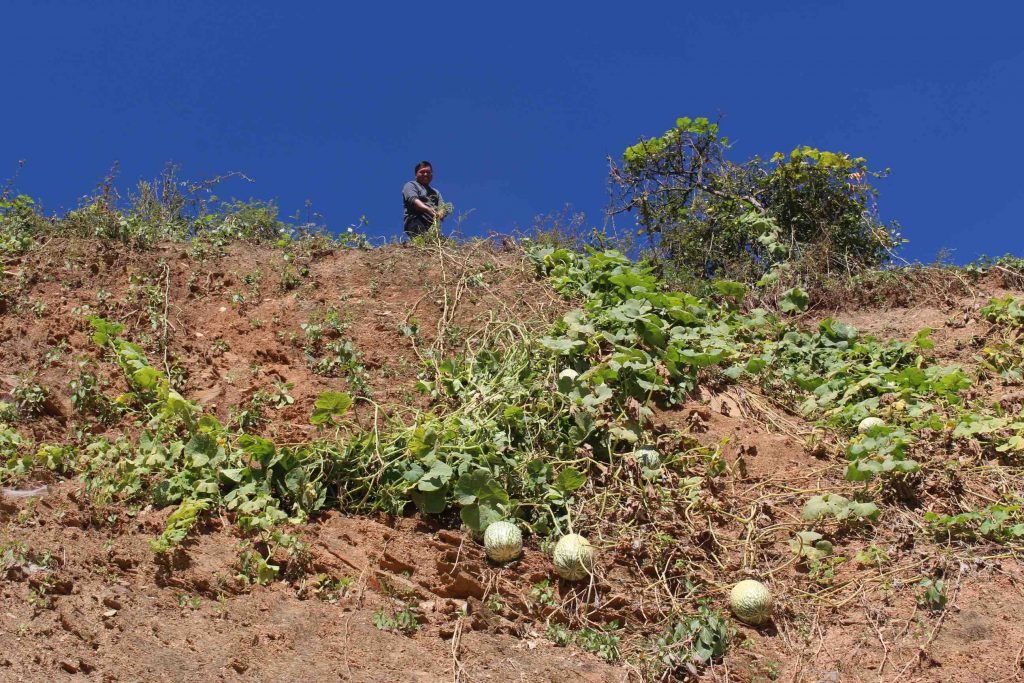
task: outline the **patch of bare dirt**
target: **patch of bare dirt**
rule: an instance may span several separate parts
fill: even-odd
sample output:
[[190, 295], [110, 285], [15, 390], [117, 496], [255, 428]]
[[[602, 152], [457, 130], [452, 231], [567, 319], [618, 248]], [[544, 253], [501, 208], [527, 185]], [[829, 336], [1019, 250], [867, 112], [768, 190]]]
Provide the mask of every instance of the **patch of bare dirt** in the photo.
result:
[[[575, 649], [557, 648], [516, 612], [529, 609], [523, 576], [542, 576], [540, 552], [531, 549], [514, 573], [489, 565], [478, 546], [458, 534], [430, 528], [413, 520], [398, 520], [393, 524], [330, 513], [303, 530], [310, 545], [310, 578], [255, 587], [235, 579], [239, 541], [230, 528], [213, 523], [177, 554], [170, 569], [155, 557], [147, 543], [162, 527], [165, 514], [149, 509], [115, 520], [92, 520], [92, 510], [78, 503], [77, 486], [68, 482], [33, 500], [5, 501], [0, 509], [0, 547], [13, 553], [5, 559], [0, 585], [0, 680], [37, 680], [68, 675], [103, 681], [257, 680], [261, 681], [326, 680], [377, 681], [531, 681], [612, 683], [626, 680], [628, 671]], [[390, 614], [409, 607], [420, 623], [411, 635], [381, 629], [374, 623], [377, 613]], [[312, 576], [329, 576], [338, 590], [318, 592]]]

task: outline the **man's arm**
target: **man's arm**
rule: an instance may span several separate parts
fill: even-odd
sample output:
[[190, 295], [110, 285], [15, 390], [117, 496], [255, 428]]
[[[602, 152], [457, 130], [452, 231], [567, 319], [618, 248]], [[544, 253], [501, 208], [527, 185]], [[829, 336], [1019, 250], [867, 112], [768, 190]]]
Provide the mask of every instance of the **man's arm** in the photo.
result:
[[428, 215], [431, 219], [435, 218], [435, 211], [420, 198], [419, 191], [415, 182], [409, 181], [403, 188], [403, 197], [407, 205], [419, 213]]
[[424, 213], [428, 215], [432, 218], [436, 218], [436, 213], [434, 209], [422, 201], [419, 197], [412, 198], [411, 205], [421, 213]]

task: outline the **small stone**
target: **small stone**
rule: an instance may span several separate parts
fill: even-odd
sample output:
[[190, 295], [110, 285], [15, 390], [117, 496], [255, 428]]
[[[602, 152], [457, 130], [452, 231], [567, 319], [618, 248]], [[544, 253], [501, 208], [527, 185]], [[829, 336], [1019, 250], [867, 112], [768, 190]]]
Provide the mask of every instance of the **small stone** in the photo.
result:
[[77, 663], [76, 663], [69, 659], [64, 659], [59, 662], [60, 667], [65, 671], [72, 674], [77, 673], [79, 669]]

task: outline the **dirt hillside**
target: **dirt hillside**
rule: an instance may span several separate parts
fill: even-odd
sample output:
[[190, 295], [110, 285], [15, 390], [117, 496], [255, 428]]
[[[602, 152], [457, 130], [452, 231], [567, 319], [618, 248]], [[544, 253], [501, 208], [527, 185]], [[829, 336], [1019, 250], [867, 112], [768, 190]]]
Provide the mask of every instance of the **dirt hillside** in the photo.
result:
[[[117, 323], [178, 392], [228, 428], [282, 445], [307, 443], [331, 433], [309, 421], [324, 391], [357, 396], [344, 428], [368, 434], [451, 408], [417, 386], [439, 362], [523, 335], [543, 336], [581, 302], [559, 295], [517, 248], [392, 246], [377, 249], [293, 250], [233, 243], [216, 255], [176, 242], [140, 250], [105, 241], [52, 239], [5, 261], [0, 301], [0, 420], [21, 438], [0, 434], [0, 454], [8, 461], [0, 509], [0, 680], [25, 681], [66, 678], [109, 681], [275, 680], [595, 682], [698, 679], [728, 681], [1010, 681], [1024, 676], [1024, 576], [1016, 529], [1021, 491], [1019, 462], [987, 446], [971, 447], [923, 427], [909, 453], [924, 464], [921, 470], [881, 486], [846, 479], [846, 437], [762, 382], [728, 381], [708, 370], [684, 400], [654, 406], [646, 422], [669, 468], [653, 475], [631, 459], [605, 464], [583, 449], [578, 461], [594, 457], [589, 481], [568, 507], [601, 553], [591, 581], [560, 581], [552, 570], [548, 539], [528, 533], [523, 558], [507, 566], [491, 562], [455, 514], [423, 514], [410, 504], [400, 516], [326, 507], [298, 523], [282, 522], [302, 551], [280, 558], [280, 573], [266, 582], [246, 562], [258, 542], [233, 511], [210, 508], [171, 553], [156, 553], [150, 545], [171, 523], [175, 507], [150, 498], [109, 495], [90, 487], [89, 473], [68, 465], [94, 444], [138, 439], [148, 426], [127, 407], [132, 384], [100, 343], [90, 316]], [[1021, 345], [979, 312], [991, 298], [1021, 295], [1003, 280], [983, 276], [912, 309], [886, 306], [807, 311], [792, 324], [813, 331], [827, 318], [843, 321], [879, 339], [911, 342], [922, 328], [933, 328], [928, 363], [961, 365], [972, 382], [955, 401], [998, 406], [1000, 416], [1021, 409], [1013, 378], [1003, 381], [978, 363], [1000, 344]], [[809, 527], [801, 512], [809, 496], [827, 492], [879, 504], [883, 514], [873, 524], [821, 523], [836, 552], [826, 557], [793, 554], [793, 534]], [[776, 602], [771, 622], [753, 627], [727, 615], [730, 585], [750, 576], [771, 586]], [[984, 508], [989, 520], [1006, 508], [999, 536], [967, 519], [943, 536], [927, 512], [951, 516]], [[709, 623], [706, 641], [728, 633], [727, 650], [694, 659]], [[672, 658], [673, 623], [685, 648], [687, 659]], [[703, 615], [692, 633], [676, 614]]]

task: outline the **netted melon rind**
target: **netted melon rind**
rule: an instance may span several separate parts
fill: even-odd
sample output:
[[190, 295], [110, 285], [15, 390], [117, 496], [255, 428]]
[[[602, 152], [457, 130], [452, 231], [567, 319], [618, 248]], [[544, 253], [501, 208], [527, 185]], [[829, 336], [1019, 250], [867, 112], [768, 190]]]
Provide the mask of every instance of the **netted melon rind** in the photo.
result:
[[592, 574], [594, 563], [594, 553], [593, 548], [587, 539], [577, 534], [568, 534], [559, 539], [554, 549], [553, 558], [556, 571], [562, 578], [571, 581], [583, 580]]
[[484, 533], [483, 541], [488, 558], [496, 562], [507, 562], [518, 558], [522, 552], [523, 544], [521, 531], [515, 524], [505, 521], [500, 521], [489, 524]]
[[737, 583], [730, 592], [730, 607], [735, 616], [740, 620], [751, 625], [759, 625], [768, 621], [771, 617], [773, 606], [773, 598], [768, 588], [758, 581], [748, 579]]

